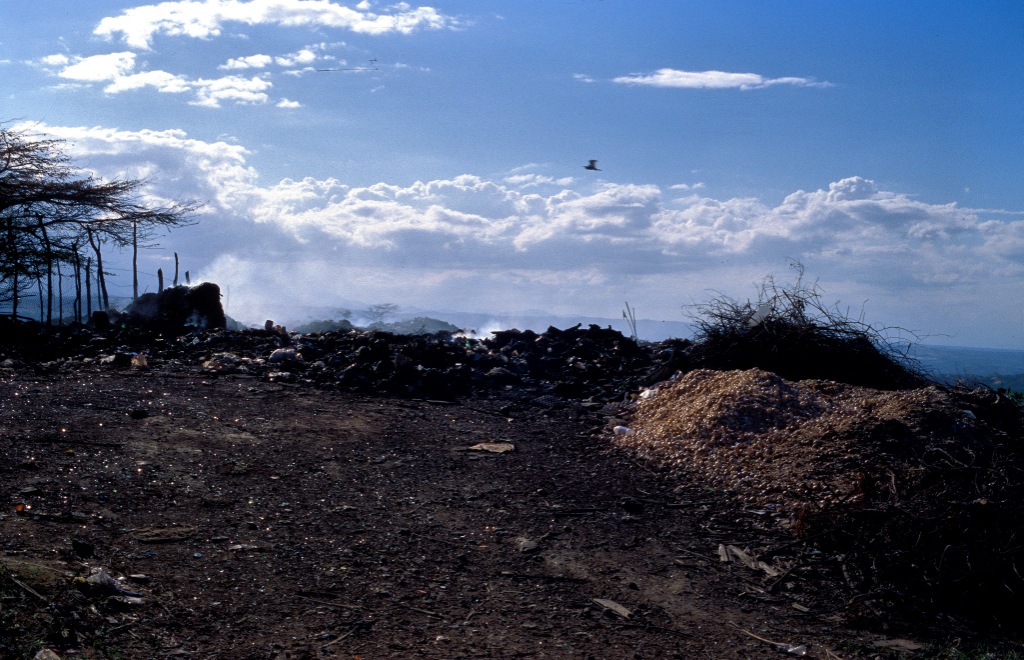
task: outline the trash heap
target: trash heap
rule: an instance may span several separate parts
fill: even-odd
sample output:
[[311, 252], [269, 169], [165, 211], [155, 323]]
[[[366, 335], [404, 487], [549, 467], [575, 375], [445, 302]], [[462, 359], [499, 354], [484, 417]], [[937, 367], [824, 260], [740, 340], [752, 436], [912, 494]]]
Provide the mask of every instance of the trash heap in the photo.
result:
[[158, 293], [147, 293], [140, 296], [127, 307], [122, 314], [114, 314], [113, 323], [138, 328], [143, 328], [160, 332], [164, 334], [180, 334], [194, 329], [219, 328], [226, 328], [226, 318], [220, 300], [221, 296], [219, 286], [213, 283], [203, 283], [194, 287], [177, 286], [162, 290]]
[[328, 332], [305, 335], [280, 334], [271, 331], [217, 332], [183, 340], [182, 359], [198, 361], [204, 370], [220, 373], [249, 373], [274, 381], [304, 383], [324, 387], [401, 396], [446, 399], [473, 394], [606, 400], [610, 397], [623, 396], [627, 385], [645, 376], [652, 365], [649, 352], [616, 331], [592, 325], [586, 328], [580, 325], [567, 329], [550, 328], [544, 333], [506, 329], [482, 340], [445, 332], [421, 335], [402, 335], [379, 331]]
[[353, 330], [304, 334], [290, 332], [269, 322], [266, 328], [241, 330], [191, 328], [176, 331], [178, 318], [170, 326], [148, 321], [132, 322], [139, 314], [130, 311], [117, 318], [106, 331], [80, 325], [51, 331], [36, 324], [20, 324], [5, 334], [10, 339], [0, 351], [0, 362], [12, 367], [22, 363], [44, 372], [94, 363], [119, 368], [138, 367], [141, 355], [146, 369], [196, 368], [213, 375], [230, 375], [386, 395], [439, 399], [476, 395], [542, 399], [549, 407], [569, 399], [603, 402], [622, 398], [650, 378], [658, 353], [607, 327], [577, 325], [568, 329], [549, 328], [546, 332], [503, 330], [481, 339], [457, 333], [399, 334], [375, 330]]
[[[613, 441], [686, 483], [700, 484], [724, 493], [742, 508], [763, 513], [799, 541], [793, 548], [827, 553], [852, 596], [848, 608], [863, 616], [881, 618], [923, 611], [954, 611], [991, 624], [1018, 625], [1015, 614], [1024, 602], [1024, 551], [1018, 536], [1024, 525], [1024, 415], [1019, 407], [992, 391], [926, 387], [889, 391], [820, 380], [791, 381], [759, 369], [720, 371], [698, 369], [642, 393], [630, 414], [629, 430], [615, 435]], [[808, 561], [809, 554], [790, 556], [790, 567]]]

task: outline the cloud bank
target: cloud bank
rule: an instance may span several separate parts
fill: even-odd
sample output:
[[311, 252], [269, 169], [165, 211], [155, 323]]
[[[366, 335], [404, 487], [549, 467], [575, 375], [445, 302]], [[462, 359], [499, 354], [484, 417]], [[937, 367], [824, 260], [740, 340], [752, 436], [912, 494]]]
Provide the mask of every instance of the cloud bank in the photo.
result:
[[[224, 24], [267, 25], [283, 28], [293, 27], [341, 29], [371, 35], [400, 34], [457, 27], [457, 20], [441, 14], [431, 7], [413, 7], [403, 2], [390, 6], [384, 11], [375, 13], [370, 2], [361, 2], [353, 8], [325, 0], [192, 0], [139, 6], [125, 10], [120, 16], [103, 18], [93, 32], [109, 41], [117, 38], [132, 50], [84, 56], [59, 53], [41, 57], [35, 63], [58, 77], [84, 85], [104, 82], [103, 93], [113, 95], [149, 89], [160, 93], [190, 95], [189, 105], [217, 108], [223, 104], [262, 105], [271, 103], [272, 77], [277, 73], [298, 77], [314, 71], [317, 63], [345, 67], [345, 61], [330, 53], [331, 49], [345, 47], [344, 43], [315, 43], [284, 54], [251, 53], [228, 58], [216, 67], [218, 74], [207, 77], [182, 74], [151, 67], [148, 60], [140, 60], [138, 51], [149, 51], [154, 37], [161, 35], [209, 40], [221, 36]], [[276, 107], [289, 109], [302, 106], [298, 101], [278, 98], [274, 103]]]
[[[241, 145], [192, 139], [181, 130], [129, 132], [110, 128], [32, 127], [69, 141], [74, 153], [104, 176], [150, 177], [159, 197], [208, 199], [209, 205], [198, 227], [182, 231], [180, 250], [193, 262], [192, 273], [232, 288], [233, 304], [256, 320], [278, 301], [329, 304], [331, 300], [351, 299], [488, 312], [542, 307], [555, 312], [615, 315], [624, 299], [648, 313], [679, 321], [681, 305], [701, 299], [709, 288], [749, 297], [752, 283], [795, 258], [829, 283], [828, 292], [859, 306], [867, 297], [878, 303], [884, 322], [898, 324], [909, 310], [946, 328], [949, 315], [976, 308], [1000, 289], [1010, 296], [1024, 284], [1024, 216], [1014, 212], [997, 213], [960, 207], [956, 202], [932, 203], [883, 188], [868, 178], [853, 175], [812, 190], [795, 190], [780, 201], [709, 196], [706, 183], [662, 188], [657, 185], [607, 182], [596, 184], [520, 168], [497, 180], [469, 174], [443, 180], [351, 186], [334, 179], [285, 179], [261, 186], [258, 172], [247, 163], [248, 151]], [[980, 310], [997, 323], [1002, 310]]]
[[[159, 70], [135, 72], [136, 53], [120, 52], [74, 59], [73, 63], [63, 65], [57, 74], [60, 78], [89, 83], [107, 82], [102, 91], [112, 95], [149, 88], [161, 93], [174, 94], [190, 93], [194, 97], [188, 104], [213, 108], [220, 107], [223, 102], [244, 105], [262, 105], [271, 101], [268, 92], [274, 85], [265, 75], [250, 76], [230, 75], [214, 78], [201, 78], [191, 79], [186, 76]], [[61, 64], [60, 58], [49, 58], [50, 62]], [[247, 68], [236, 66], [228, 68]], [[281, 107], [292, 107], [286, 104]]]

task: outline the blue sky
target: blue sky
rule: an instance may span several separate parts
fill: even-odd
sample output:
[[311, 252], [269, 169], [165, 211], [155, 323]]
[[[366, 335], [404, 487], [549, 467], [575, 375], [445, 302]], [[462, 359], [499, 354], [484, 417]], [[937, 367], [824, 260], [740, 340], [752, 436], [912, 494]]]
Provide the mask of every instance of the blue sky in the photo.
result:
[[[510, 314], [523, 309], [617, 318], [627, 300], [643, 319], [684, 320], [683, 307], [720, 292], [745, 300], [765, 274], [789, 279], [789, 259], [799, 260], [826, 296], [874, 323], [916, 330], [929, 342], [1019, 348], [1024, 340], [1024, 7], [1020, 2], [713, 2], [597, 0], [438, 1], [429, 5], [321, 0], [199, 0], [161, 3], [0, 0], [0, 122], [44, 136], [63, 138], [76, 163], [106, 177], [147, 178], [154, 199], [199, 199], [207, 203], [197, 225], [168, 234], [142, 256], [143, 288], [154, 289], [156, 268], [172, 269], [174, 251], [192, 275], [231, 290], [227, 313], [246, 321], [288, 317], [298, 305], [393, 302], [408, 310], [426, 308]], [[129, 291], [130, 273], [115, 282]], [[581, 168], [596, 158], [600, 172]]]

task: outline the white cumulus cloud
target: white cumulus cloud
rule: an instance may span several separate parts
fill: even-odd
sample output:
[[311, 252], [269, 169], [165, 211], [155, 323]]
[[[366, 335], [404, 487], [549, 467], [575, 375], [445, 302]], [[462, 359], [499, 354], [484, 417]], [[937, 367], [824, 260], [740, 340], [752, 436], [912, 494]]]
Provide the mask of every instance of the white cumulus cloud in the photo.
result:
[[283, 55], [273, 56], [265, 54], [256, 54], [232, 58], [217, 68], [224, 70], [264, 69], [273, 64], [282, 67], [307, 66], [317, 61], [320, 57], [317, 51], [323, 49], [322, 45], [318, 47], [303, 48], [297, 51]]
[[[136, 55], [130, 51], [67, 59], [52, 56], [39, 61], [45, 65], [58, 66], [58, 77], [88, 83], [107, 82], [102, 91], [108, 95], [150, 89], [163, 93], [189, 93], [193, 95], [192, 105], [216, 108], [225, 103], [248, 105], [267, 104], [270, 100], [268, 92], [274, 85], [263, 75], [248, 77], [232, 75], [215, 78], [201, 78], [195, 79], [161, 70], [135, 71]], [[294, 101], [282, 100], [276, 105], [283, 108], [298, 107]]]
[[455, 20], [428, 6], [414, 7], [402, 2], [376, 12], [370, 3], [361, 3], [354, 8], [326, 0], [182, 0], [133, 7], [125, 10], [119, 15], [102, 19], [93, 32], [97, 35], [109, 39], [119, 36], [133, 48], [148, 49], [155, 35], [180, 36], [203, 39], [219, 36], [225, 23], [238, 23], [248, 25], [269, 24], [283, 26], [317, 26], [343, 29], [365, 34], [408, 33], [423, 29], [439, 29], [456, 26]]
[[64, 54], [52, 54], [41, 58], [40, 61], [44, 66], [53, 67], [62, 67], [68, 65], [70, 61], [69, 57]]
[[301, 65], [307, 65], [316, 61], [318, 57], [317, 53], [310, 49], [306, 48], [283, 56], [279, 56], [274, 58], [275, 63], [284, 67], [291, 67]]
[[148, 87], [163, 93], [183, 93], [191, 91], [194, 86], [186, 77], [159, 70], [154, 70], [126, 75], [116, 76], [104, 89], [104, 93], [113, 94], [143, 89]]
[[227, 76], [222, 78], [210, 79], [200, 79], [193, 81], [192, 85], [196, 92], [196, 99], [192, 104], [209, 107], [219, 107], [222, 102], [229, 101], [237, 104], [252, 105], [263, 104], [269, 102], [269, 97], [266, 91], [272, 87], [272, 83], [265, 79], [258, 76], [247, 78], [239, 76]]
[[700, 72], [663, 68], [651, 74], [635, 74], [613, 78], [613, 82], [624, 84], [673, 88], [710, 89], [735, 89], [746, 90], [766, 88], [771, 86], [786, 85], [804, 87], [829, 87], [832, 83], [816, 81], [812, 78], [798, 77], [787, 77], [771, 78], [755, 73], [736, 73], [712, 70]]
[[[94, 82], [112, 80], [124, 75], [134, 69], [136, 55], [132, 52], [117, 52], [75, 59], [74, 63], [68, 64], [58, 73], [60, 77], [81, 81]], [[44, 63], [61, 65], [69, 60], [63, 56], [44, 58]]]
[[253, 55], [229, 59], [225, 64], [220, 66], [221, 69], [234, 69], [265, 68], [273, 62], [274, 58], [268, 55], [258, 54]]

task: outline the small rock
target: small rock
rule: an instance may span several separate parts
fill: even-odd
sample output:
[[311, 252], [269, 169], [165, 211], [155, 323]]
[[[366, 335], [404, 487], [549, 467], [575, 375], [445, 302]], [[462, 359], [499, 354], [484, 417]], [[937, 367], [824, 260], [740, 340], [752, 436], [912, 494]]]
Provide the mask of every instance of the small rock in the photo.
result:
[[527, 553], [536, 552], [539, 548], [538, 542], [524, 537], [519, 537], [515, 539], [515, 544], [518, 551], [522, 553]]
[[624, 498], [619, 505], [628, 513], [635, 515], [640, 515], [644, 509], [644, 505], [641, 501], [631, 498]]
[[77, 539], [72, 539], [71, 543], [73, 552], [81, 558], [85, 559], [93, 557], [95, 553], [95, 546], [89, 542]]

